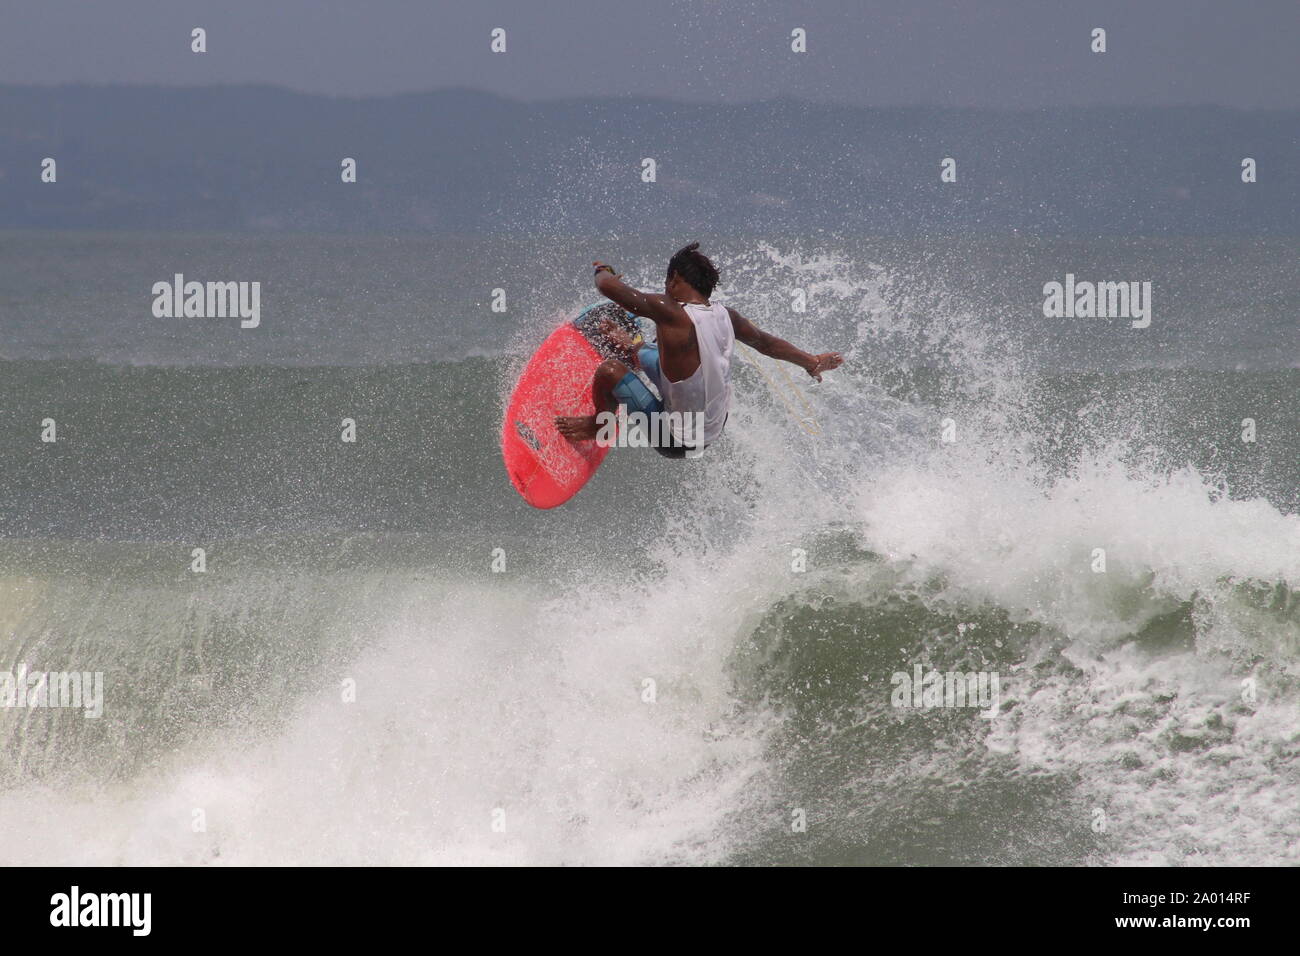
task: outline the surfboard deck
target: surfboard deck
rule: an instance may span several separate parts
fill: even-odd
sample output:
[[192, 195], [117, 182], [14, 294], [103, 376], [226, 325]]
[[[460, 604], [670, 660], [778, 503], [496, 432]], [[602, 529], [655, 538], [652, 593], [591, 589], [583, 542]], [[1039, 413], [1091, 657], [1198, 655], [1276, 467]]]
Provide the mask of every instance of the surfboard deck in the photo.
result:
[[591, 398], [591, 381], [596, 368], [610, 351], [597, 330], [600, 319], [607, 317], [636, 328], [634, 319], [613, 303], [601, 303], [580, 311], [546, 338], [523, 369], [508, 402], [501, 435], [501, 448], [506, 471], [514, 487], [529, 505], [541, 509], [552, 509], [568, 501], [590, 480], [610, 450], [592, 441], [573, 443], [561, 436], [554, 424], [555, 416], [592, 415], [596, 410]]

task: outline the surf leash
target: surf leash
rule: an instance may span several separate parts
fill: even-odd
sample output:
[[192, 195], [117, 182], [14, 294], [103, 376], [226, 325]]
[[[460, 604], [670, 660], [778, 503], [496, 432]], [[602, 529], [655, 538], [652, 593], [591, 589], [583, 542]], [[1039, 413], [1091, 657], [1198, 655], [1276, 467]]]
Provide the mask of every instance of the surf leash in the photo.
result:
[[[820, 437], [822, 433], [821, 427], [815, 416], [814, 410], [801, 389], [783, 366], [780, 370], [785, 380], [785, 389], [777, 383], [758, 360], [752, 358], [744, 351], [737, 351], [742, 359], [757, 370], [769, 387], [785, 407], [788, 413], [807, 434], [814, 437]], [[795, 395], [804, 409], [803, 416], [799, 413], [786, 395], [787, 390]]]

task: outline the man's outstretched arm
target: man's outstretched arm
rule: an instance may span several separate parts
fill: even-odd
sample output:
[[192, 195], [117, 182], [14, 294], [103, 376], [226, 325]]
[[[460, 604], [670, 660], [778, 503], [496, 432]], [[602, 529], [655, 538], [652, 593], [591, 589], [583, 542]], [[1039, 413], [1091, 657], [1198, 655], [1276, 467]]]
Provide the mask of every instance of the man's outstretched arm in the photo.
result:
[[800, 366], [820, 383], [822, 373], [838, 367], [843, 363], [842, 354], [835, 352], [822, 353], [814, 355], [801, 350], [787, 341], [759, 329], [751, 322], [733, 309], [728, 308], [736, 338], [740, 341], [765, 355]]

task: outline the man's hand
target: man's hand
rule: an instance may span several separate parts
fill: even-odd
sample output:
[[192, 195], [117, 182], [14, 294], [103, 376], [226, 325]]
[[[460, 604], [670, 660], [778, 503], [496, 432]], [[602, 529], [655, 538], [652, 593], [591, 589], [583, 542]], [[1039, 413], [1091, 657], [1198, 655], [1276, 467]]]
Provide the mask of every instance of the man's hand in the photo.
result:
[[810, 356], [811, 362], [805, 366], [808, 373], [818, 382], [822, 381], [822, 373], [838, 368], [843, 362], [842, 354], [835, 352], [829, 352]]
[[615, 269], [610, 265], [597, 260], [593, 262], [594, 273], [598, 274], [603, 271], [606, 271], [615, 278], [621, 278], [620, 274], [616, 273]]
[[785, 340], [761, 330], [734, 309], [728, 308], [736, 339], [763, 354], [776, 359], [798, 365], [820, 383], [822, 373], [839, 367], [843, 362], [843, 356], [836, 351], [814, 355], [804, 352]]

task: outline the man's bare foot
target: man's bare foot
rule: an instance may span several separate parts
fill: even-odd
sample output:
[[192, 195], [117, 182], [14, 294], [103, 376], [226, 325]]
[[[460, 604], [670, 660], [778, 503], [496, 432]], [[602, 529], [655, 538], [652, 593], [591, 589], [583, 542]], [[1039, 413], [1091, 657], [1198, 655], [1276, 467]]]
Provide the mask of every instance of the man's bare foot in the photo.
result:
[[555, 424], [559, 432], [569, 441], [573, 442], [596, 439], [598, 429], [596, 415], [589, 416], [559, 416], [555, 418]]

